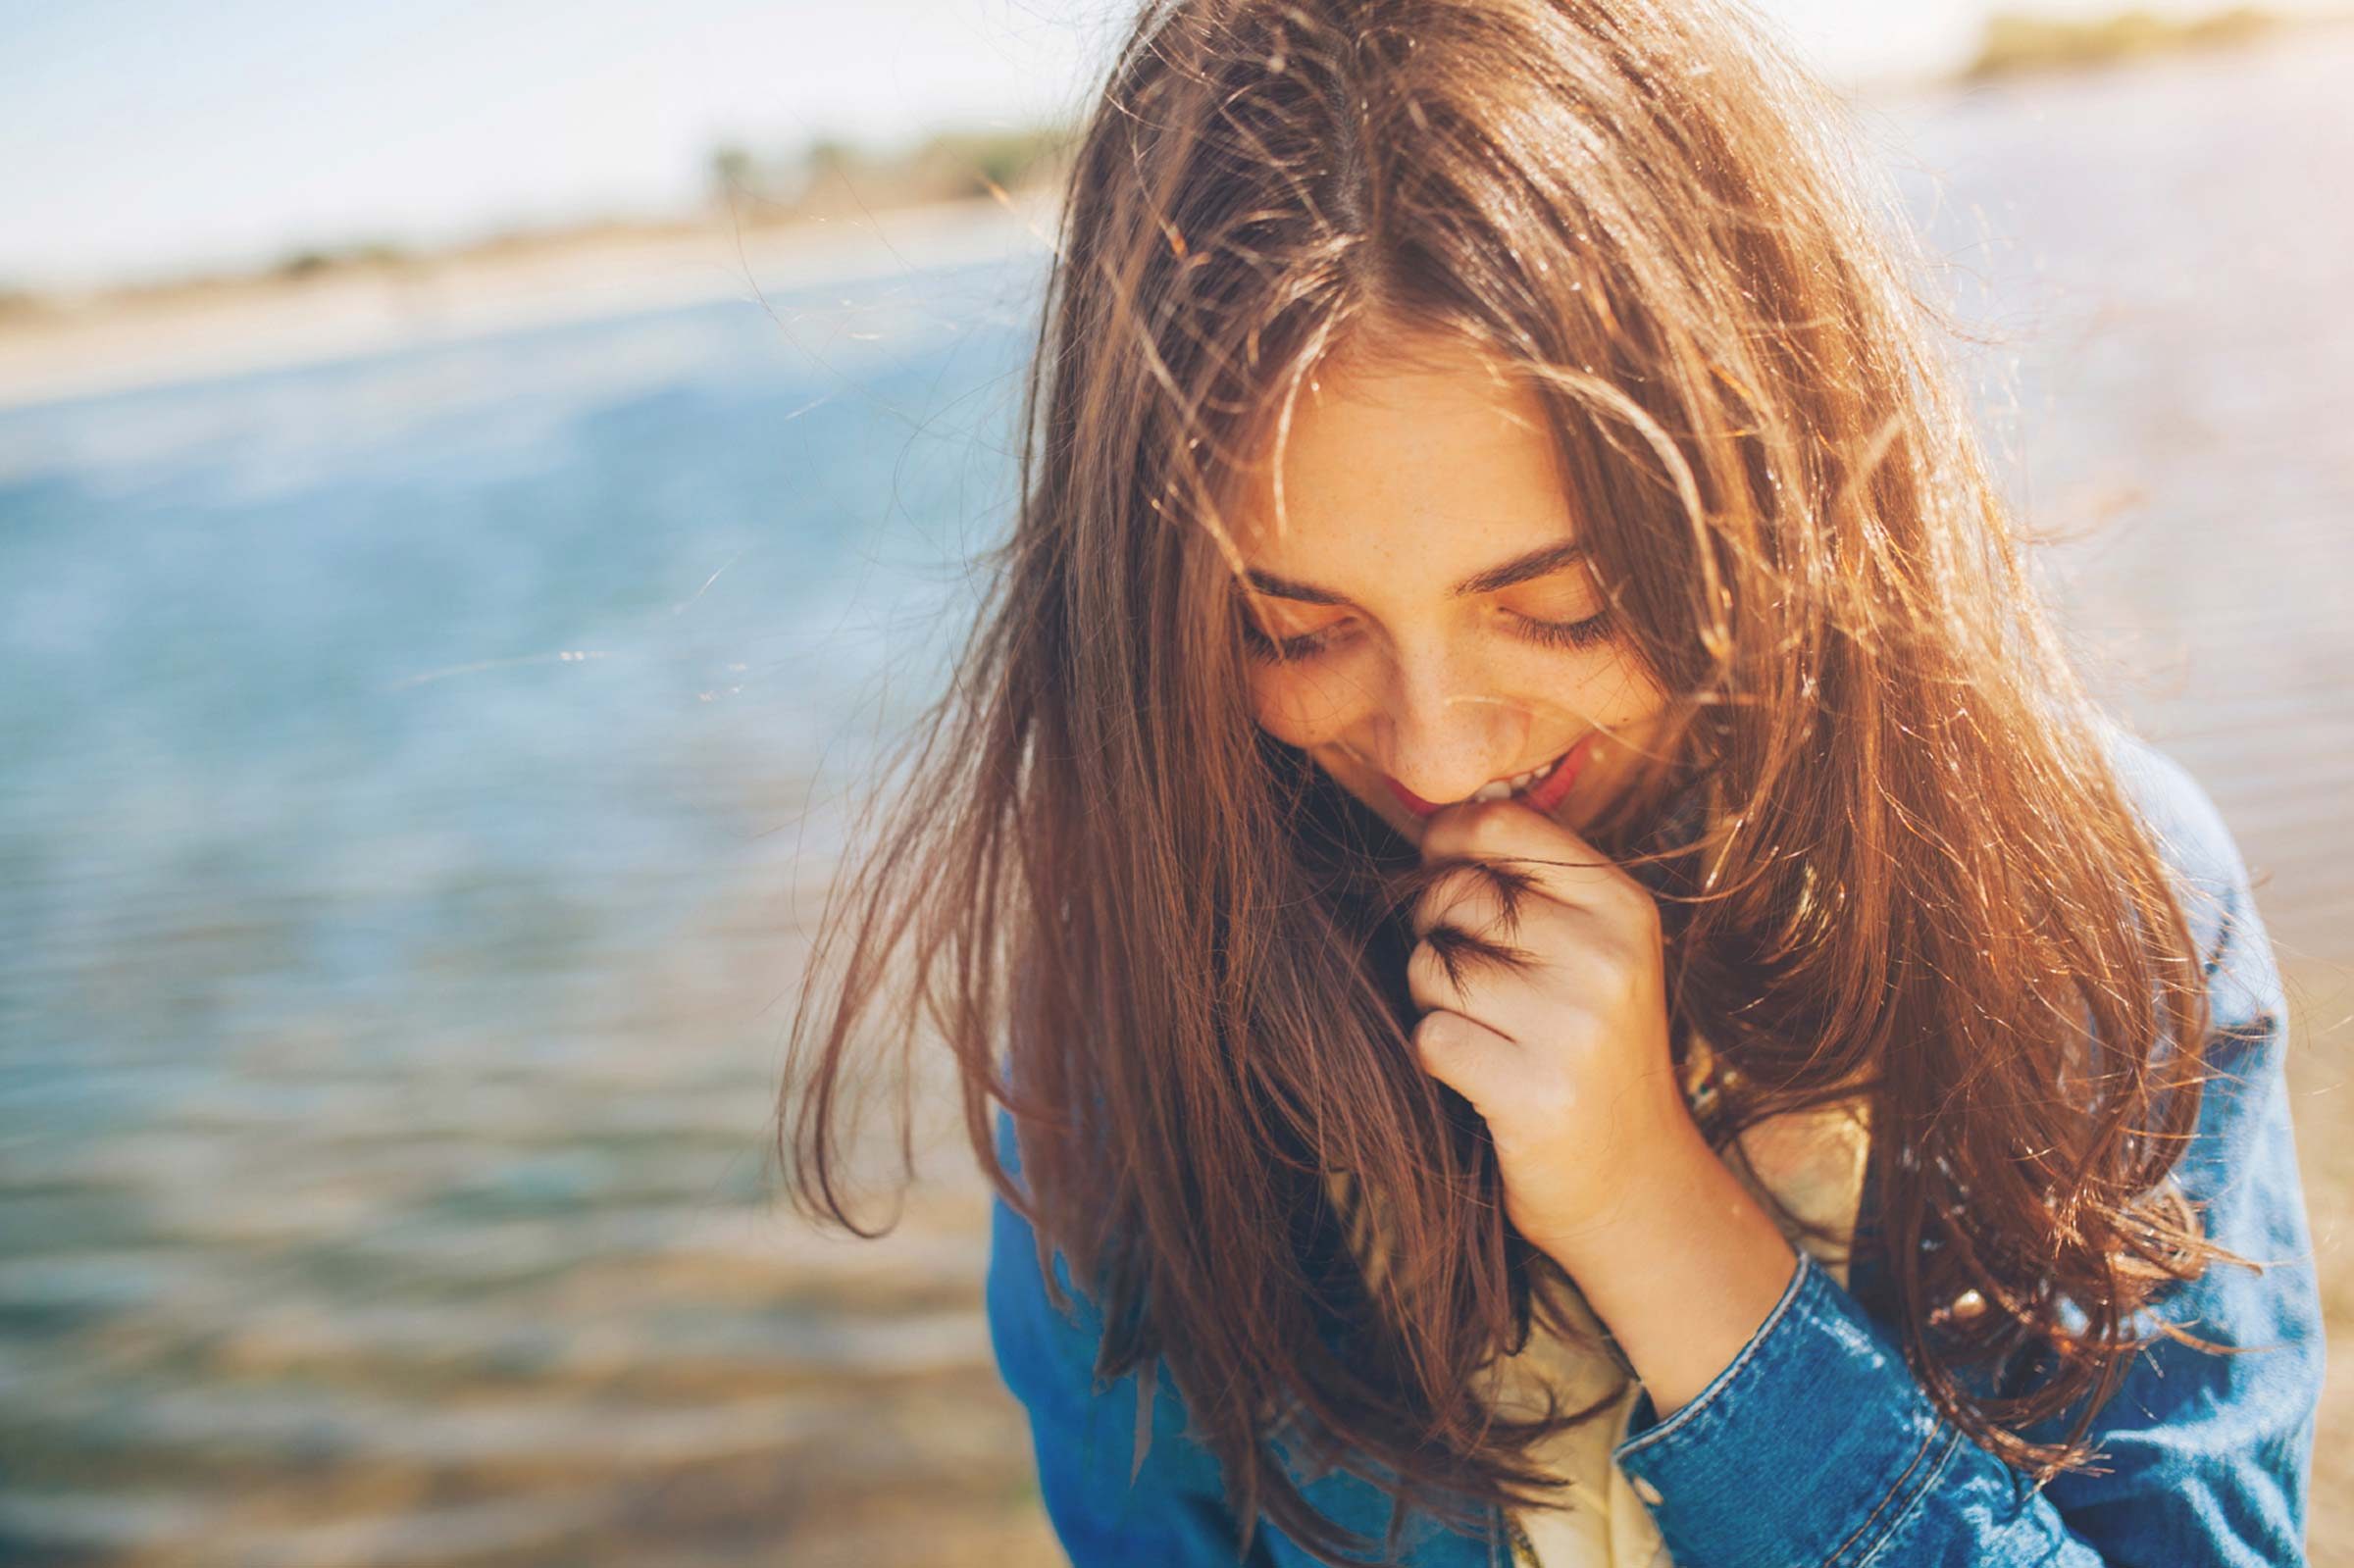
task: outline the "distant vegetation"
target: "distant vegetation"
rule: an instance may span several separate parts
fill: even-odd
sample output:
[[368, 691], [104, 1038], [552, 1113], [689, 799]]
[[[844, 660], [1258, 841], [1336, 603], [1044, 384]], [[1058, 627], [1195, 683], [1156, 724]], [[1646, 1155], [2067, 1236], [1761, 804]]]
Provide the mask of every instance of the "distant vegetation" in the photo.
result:
[[1986, 21], [1979, 50], [1962, 74], [1969, 78], [1983, 78], [2035, 71], [2104, 65], [2145, 56], [2248, 39], [2277, 27], [2283, 18], [2256, 6], [2241, 6], [2194, 18], [2167, 18], [2138, 8], [2097, 19], [2068, 20], [1998, 11]]
[[943, 131], [905, 150], [884, 153], [823, 137], [783, 158], [764, 158], [734, 142], [714, 149], [707, 168], [712, 198], [746, 221], [770, 221], [849, 208], [867, 209], [977, 197], [1029, 185], [1058, 170], [1071, 144], [1072, 132], [1062, 126], [1002, 129]]
[[302, 249], [288, 254], [273, 269], [279, 277], [297, 279], [335, 270], [362, 267], [389, 268], [405, 265], [414, 259], [408, 250], [391, 242], [374, 241], [328, 249]]
[[[669, 219], [606, 220], [506, 231], [449, 249], [416, 253], [384, 240], [300, 249], [258, 271], [185, 278], [108, 289], [102, 297], [120, 301], [159, 299], [367, 274], [406, 277], [445, 263], [559, 252], [587, 245], [655, 240], [708, 233], [715, 213], [742, 227], [754, 228], [1019, 191], [1057, 177], [1072, 147], [1071, 126], [1038, 126], [944, 130], [903, 149], [882, 150], [824, 136], [790, 150], [768, 152], [732, 142], [711, 149], [704, 168], [707, 208]], [[2239, 6], [2193, 18], [2169, 18], [2136, 8], [2099, 19], [2066, 20], [2000, 11], [1986, 21], [1978, 52], [1959, 73], [1965, 80], [2108, 64], [2252, 38], [2293, 20], [2258, 6]], [[45, 315], [60, 302], [0, 281], [0, 320]]]
[[[507, 230], [441, 250], [412, 250], [384, 240], [297, 248], [267, 267], [234, 273], [197, 275], [109, 288], [98, 297], [111, 302], [169, 301], [270, 285], [298, 284], [355, 276], [409, 277], [444, 264], [558, 253], [586, 246], [667, 240], [708, 234], [716, 215], [744, 228], [1021, 192], [1058, 174], [1073, 140], [1068, 126], [942, 130], [908, 147], [887, 151], [824, 136], [789, 152], [760, 153], [735, 142], [713, 149], [705, 167], [707, 207], [666, 219], [611, 219]], [[0, 321], [43, 316], [69, 303], [0, 281]]]

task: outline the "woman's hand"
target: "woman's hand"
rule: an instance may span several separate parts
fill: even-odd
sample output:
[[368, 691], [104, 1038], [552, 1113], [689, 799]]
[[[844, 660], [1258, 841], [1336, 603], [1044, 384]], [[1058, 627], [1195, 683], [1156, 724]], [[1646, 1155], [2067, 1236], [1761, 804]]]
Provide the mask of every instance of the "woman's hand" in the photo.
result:
[[[1430, 885], [1412, 912], [1419, 940], [1407, 963], [1410, 995], [1426, 1010], [1413, 1037], [1425, 1069], [1462, 1093], [1486, 1119], [1501, 1165], [1508, 1215], [1522, 1235], [1569, 1273], [1628, 1357], [1662, 1419], [1685, 1405], [1733, 1361], [1788, 1287], [1800, 1259], [1773, 1220], [1710, 1147], [1691, 1116], [1669, 1055], [1659, 911], [1650, 893], [1572, 832], [1509, 799], [1451, 807], [1428, 818], [1421, 846], [1425, 863], [1460, 858], [1490, 864], [1519, 887], [1512, 919], [1492, 876], [1467, 866]], [[1443, 925], [1518, 952], [1510, 966], [1458, 950], [1452, 975]]]
[[[1625, 1218], [1659, 1194], [1688, 1189], [1696, 1159], [1718, 1163], [1692, 1119], [1670, 1058], [1659, 911], [1649, 891], [1566, 828], [1510, 799], [1453, 806], [1428, 818], [1420, 847], [1426, 865], [1457, 858], [1491, 864], [1520, 889], [1509, 901], [1494, 877], [1476, 866], [1461, 867], [1429, 886], [1411, 911], [1417, 942], [1407, 967], [1410, 995], [1425, 1010], [1412, 1037], [1424, 1068], [1465, 1096], [1487, 1121], [1502, 1170], [1509, 1217], [1526, 1239], [1567, 1266], [1581, 1239]], [[1518, 953], [1509, 965], [1430, 932], [1441, 925]]]

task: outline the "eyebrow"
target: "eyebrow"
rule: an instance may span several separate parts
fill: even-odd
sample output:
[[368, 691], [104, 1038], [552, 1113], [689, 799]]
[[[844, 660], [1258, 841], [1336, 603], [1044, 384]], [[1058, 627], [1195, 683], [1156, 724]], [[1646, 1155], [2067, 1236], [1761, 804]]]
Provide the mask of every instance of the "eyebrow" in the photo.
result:
[[[1450, 597], [1466, 597], [1492, 592], [1564, 570], [1585, 557], [1585, 547], [1577, 541], [1562, 541], [1537, 549], [1468, 577], [1450, 589]], [[1244, 573], [1254, 590], [1271, 597], [1321, 605], [1348, 605], [1351, 601], [1336, 591], [1252, 568]]]

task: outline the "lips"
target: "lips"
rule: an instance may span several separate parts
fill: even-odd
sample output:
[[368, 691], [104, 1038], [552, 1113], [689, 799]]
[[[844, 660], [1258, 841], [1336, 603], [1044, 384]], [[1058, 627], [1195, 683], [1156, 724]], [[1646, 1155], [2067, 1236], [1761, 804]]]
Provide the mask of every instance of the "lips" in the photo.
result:
[[[1600, 732], [1589, 732], [1524, 793], [1515, 792], [1509, 797], [1540, 812], [1550, 811], [1568, 793], [1591, 751]], [[1395, 796], [1417, 817], [1427, 817], [1452, 802], [1431, 802], [1415, 794], [1386, 773], [1382, 779]]]

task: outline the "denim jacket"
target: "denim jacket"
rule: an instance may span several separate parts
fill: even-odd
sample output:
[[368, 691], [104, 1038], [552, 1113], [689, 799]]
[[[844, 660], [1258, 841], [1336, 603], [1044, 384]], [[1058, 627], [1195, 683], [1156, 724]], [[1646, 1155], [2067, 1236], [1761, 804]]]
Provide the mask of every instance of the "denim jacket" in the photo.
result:
[[[2322, 1314], [2283, 1079], [2286, 1022], [2280, 979], [2236, 848], [2207, 796], [2175, 764], [2120, 733], [2112, 742], [2121, 781], [2161, 835], [2208, 964], [2214, 1036], [2196, 1136], [2174, 1174], [2223, 1246], [2267, 1265], [2260, 1274], [2225, 1263], [2160, 1296], [2153, 1310], [2204, 1340], [2258, 1349], [2224, 1356], [2161, 1338], [2141, 1353], [2088, 1431], [2105, 1473], [2062, 1472], [2039, 1490], [1942, 1417], [1908, 1369], [1868, 1249], [1844, 1287], [1803, 1250], [1787, 1287], [1746, 1345], [1699, 1394], [1663, 1421], [1640, 1393], [1613, 1452], [1680, 1568], [1925, 1568], [1929, 1565], [2301, 1565], [2315, 1413], [2325, 1368]], [[1184, 1405], [1163, 1362], [1144, 1460], [1136, 1462], [1138, 1389], [1134, 1375], [1098, 1389], [1093, 1373], [1102, 1321], [1057, 1250], [1052, 1265], [1077, 1316], [1057, 1313], [1044, 1290], [1031, 1227], [1000, 1199], [996, 1205], [986, 1303], [1001, 1377], [1029, 1411], [1045, 1507], [1074, 1565], [1176, 1568], [1234, 1563], [1238, 1529], [1213, 1456], [1188, 1434]], [[1507, 1519], [1492, 1508], [1481, 1531], [1469, 1536], [1413, 1513], [1402, 1521], [1400, 1561], [1417, 1568], [1508, 1568]], [[1294, 1472], [1310, 1502], [1335, 1522], [1378, 1542], [1393, 1520], [1390, 1495], [1354, 1474]], [[1247, 1561], [1258, 1568], [1302, 1568], [1315, 1560], [1262, 1520]], [[1000, 1113], [999, 1148], [1019, 1175], [1011, 1122]], [[1868, 1173], [1859, 1232], [1871, 1232], [1873, 1177]], [[2024, 1435], [2053, 1442], [2067, 1429], [2059, 1418]]]

